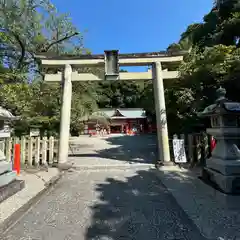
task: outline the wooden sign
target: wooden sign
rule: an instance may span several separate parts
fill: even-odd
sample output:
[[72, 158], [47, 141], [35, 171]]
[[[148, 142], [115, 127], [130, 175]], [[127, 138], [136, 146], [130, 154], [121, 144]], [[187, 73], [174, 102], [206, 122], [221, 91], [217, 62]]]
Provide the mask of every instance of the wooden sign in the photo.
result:
[[10, 131], [6, 132], [7, 131], [0, 130], [0, 138], [10, 138], [11, 134], [11, 132]]
[[40, 131], [37, 129], [31, 129], [30, 132], [30, 137], [35, 137], [40, 136]]
[[175, 163], [186, 163], [187, 161], [186, 157], [185, 148], [184, 140], [182, 139], [173, 139], [173, 145], [174, 159]]
[[9, 126], [7, 125], [6, 125], [2, 128], [4, 129], [0, 129], [0, 138], [9, 138], [11, 135], [11, 130]]

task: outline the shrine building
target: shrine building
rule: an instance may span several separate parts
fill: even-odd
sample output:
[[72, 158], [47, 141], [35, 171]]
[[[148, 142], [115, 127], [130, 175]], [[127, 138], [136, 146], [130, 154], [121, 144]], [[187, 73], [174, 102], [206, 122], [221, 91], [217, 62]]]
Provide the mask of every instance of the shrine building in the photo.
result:
[[145, 111], [141, 108], [127, 108], [109, 109], [105, 108], [107, 109], [99, 109], [99, 111], [95, 113], [93, 113], [93, 117], [95, 115], [99, 115], [99, 113], [103, 113], [101, 114], [106, 117], [107, 121], [105, 125], [100, 122], [102, 121], [91, 120], [91, 118], [86, 122], [85, 127], [85, 133], [88, 133], [93, 132], [98, 130], [96, 129], [102, 125], [102, 127], [107, 127], [111, 134], [114, 133], [127, 133], [128, 130], [133, 130], [139, 133], [144, 133], [147, 127], [147, 118], [145, 114]]

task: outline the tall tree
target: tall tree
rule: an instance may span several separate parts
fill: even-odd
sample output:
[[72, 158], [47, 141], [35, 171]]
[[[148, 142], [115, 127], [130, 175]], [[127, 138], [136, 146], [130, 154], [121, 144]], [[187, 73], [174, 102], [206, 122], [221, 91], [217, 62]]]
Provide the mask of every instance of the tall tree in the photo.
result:
[[34, 56], [35, 52], [53, 52], [57, 53], [71, 51], [76, 45], [79, 51], [83, 48], [82, 43], [82, 37], [72, 23], [70, 17], [66, 14], [59, 14], [56, 9], [50, 1], [46, 0], [2, 0], [0, 3], [0, 29], [1, 33], [0, 37], [1, 41], [1, 51], [4, 56], [4, 61], [10, 70], [18, 70], [19, 73], [26, 72], [30, 70], [37, 70], [36, 63]]
[[[60, 84], [54, 84], [48, 85], [42, 82], [41, 72], [34, 54], [41, 52], [48, 54], [60, 55], [65, 53], [80, 54], [86, 52], [83, 46], [82, 41], [83, 37], [72, 23], [70, 18], [67, 14], [59, 13], [51, 2], [47, 0], [0, 0], [0, 78], [3, 84], [0, 90], [0, 98], [3, 106], [11, 110], [14, 114], [21, 115], [25, 124], [39, 124], [44, 127], [49, 127], [56, 126], [60, 116], [61, 92]], [[78, 83], [73, 85], [72, 124], [78, 124], [77, 118], [85, 114], [90, 114], [96, 107], [96, 96], [86, 83]], [[86, 68], [85, 71], [90, 71]]]
[[[179, 42], [169, 45], [168, 51], [190, 50], [188, 54], [184, 57], [184, 60], [179, 69], [181, 73], [179, 80], [165, 83], [165, 91], [167, 110], [170, 132], [174, 133], [186, 130], [190, 131], [190, 127], [198, 123], [197, 112], [215, 101], [215, 91], [220, 85], [226, 88], [231, 99], [240, 101], [239, 94], [240, 86], [237, 79], [240, 77], [239, 72], [240, 60], [239, 56], [240, 18], [239, 10], [240, 0], [233, 0], [231, 1], [224, 1], [224, 3], [219, 5], [214, 5], [211, 11], [203, 17], [203, 23], [195, 23], [188, 26], [185, 32], [182, 33]], [[150, 109], [153, 100], [152, 87], [150, 84], [145, 90], [144, 96], [148, 99], [148, 104], [147, 108]]]

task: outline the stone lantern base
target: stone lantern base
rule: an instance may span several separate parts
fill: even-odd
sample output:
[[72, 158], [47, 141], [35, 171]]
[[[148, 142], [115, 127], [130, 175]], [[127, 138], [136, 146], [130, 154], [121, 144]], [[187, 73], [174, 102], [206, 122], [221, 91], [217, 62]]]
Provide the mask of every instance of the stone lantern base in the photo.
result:
[[239, 161], [233, 160], [235, 161], [228, 160], [228, 161], [220, 159], [212, 158], [211, 158], [207, 160], [207, 166], [203, 169], [202, 176], [206, 181], [211, 181], [214, 185], [225, 193], [230, 194], [240, 194], [240, 159]]
[[24, 188], [25, 184], [24, 181], [22, 181], [16, 180], [16, 174], [13, 170], [12, 172], [12, 163], [6, 161], [6, 159], [0, 159], [0, 203], [19, 191]]

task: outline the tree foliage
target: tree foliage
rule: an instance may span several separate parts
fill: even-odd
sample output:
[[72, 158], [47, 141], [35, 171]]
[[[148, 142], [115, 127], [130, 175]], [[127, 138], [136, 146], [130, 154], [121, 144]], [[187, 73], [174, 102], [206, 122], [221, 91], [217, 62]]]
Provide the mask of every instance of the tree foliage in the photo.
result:
[[[21, 121], [16, 124], [21, 135], [20, 127], [25, 131], [32, 126], [39, 126], [43, 129], [57, 132], [59, 127], [61, 99], [61, 88], [60, 84], [47, 84], [43, 82], [41, 72], [37, 61], [34, 57], [36, 53], [50, 53], [55, 55], [70, 54], [82, 54], [90, 52], [83, 45], [83, 36], [73, 24], [68, 14], [58, 12], [53, 4], [48, 0], [0, 0], [0, 85], [1, 83], [0, 95], [1, 105], [9, 110], [16, 115], [21, 116]], [[100, 83], [92, 82], [73, 82], [73, 89], [71, 119], [71, 131], [77, 133], [82, 126], [83, 119], [90, 115], [100, 107], [136, 107], [139, 99], [141, 89], [138, 83], [130, 82], [123, 83], [115, 82], [104, 82]], [[86, 73], [91, 72], [99, 76], [103, 76], [104, 72], [104, 68], [83, 68], [78, 70]]]
[[[52, 131], [58, 131], [60, 115], [61, 95], [61, 86], [57, 84], [45, 84], [42, 80], [41, 72], [39, 70], [38, 61], [34, 58], [34, 53], [45, 52], [60, 55], [68, 53], [75, 54], [83, 54], [89, 51], [83, 47], [83, 36], [73, 24], [68, 14], [58, 12], [52, 3], [48, 0], [0, 0], [0, 95], [1, 105], [16, 114], [21, 116], [21, 120], [17, 125], [27, 129], [32, 125], [37, 125], [44, 129], [48, 129]], [[239, 93], [240, 87], [238, 81], [240, 74], [239, 50], [240, 42], [240, 0], [231, 0], [219, 5], [214, 5], [211, 11], [204, 16], [202, 23], [194, 23], [188, 26], [185, 32], [181, 34], [179, 42], [170, 44], [166, 51], [173, 52], [186, 49], [188, 52], [179, 68], [181, 74], [179, 79], [165, 82], [165, 93], [170, 134], [185, 131], [191, 131], [190, 127], [198, 123], [196, 113], [215, 100], [215, 91], [220, 85], [226, 88], [229, 96], [232, 100], [240, 101]], [[83, 119], [99, 108], [144, 107], [148, 115], [155, 117], [154, 98], [152, 82], [116, 81], [118, 82], [77, 82], [73, 84], [73, 93], [71, 127], [72, 131], [77, 132], [82, 126]], [[92, 69], [83, 67], [80, 72], [93, 72], [101, 77], [105, 70], [101, 68]]]
[[[0, 94], [1, 105], [11, 111], [16, 115], [21, 116], [21, 124], [28, 128], [34, 124], [46, 129], [58, 130], [60, 116], [61, 94], [61, 88], [60, 84], [45, 84], [40, 73], [38, 63], [34, 56], [38, 52], [49, 52], [58, 55], [67, 53], [76, 54], [84, 54], [87, 50], [83, 48], [82, 39], [83, 37], [72, 23], [68, 14], [63, 13], [59, 13], [51, 2], [47, 0], [0, 0], [0, 81], [1, 85]], [[78, 83], [73, 85], [72, 118], [72, 127], [79, 125], [78, 118], [85, 114], [89, 114], [95, 110], [97, 105], [97, 99], [92, 87], [86, 83]]]
[[97, 92], [98, 96], [99, 94], [98, 106], [102, 108], [130, 108], [139, 107], [139, 102], [141, 94], [143, 90], [141, 83], [132, 81], [121, 81], [107, 82], [108, 81], [100, 83]]
[[[215, 99], [215, 92], [218, 87], [221, 86], [226, 88], [228, 96], [231, 100], [240, 101], [239, 92], [240, 85], [238, 84], [240, 64], [240, 44], [239, 40], [240, 36], [240, 1], [235, 0], [231, 1], [225, 1], [220, 5], [214, 5], [211, 11], [203, 17], [203, 23], [195, 23], [188, 26], [185, 32], [181, 34], [179, 42], [170, 44], [167, 50], [170, 51], [189, 50], [189, 54], [184, 57], [184, 61], [179, 68], [181, 74], [179, 80], [170, 82], [165, 82], [165, 91], [168, 119], [169, 126], [171, 134], [186, 131], [193, 131], [192, 127], [200, 122], [195, 113], [200, 111], [209, 104], [213, 103]], [[153, 107], [152, 88], [151, 84], [145, 90], [145, 99], [148, 99], [147, 110], [154, 112]]]

